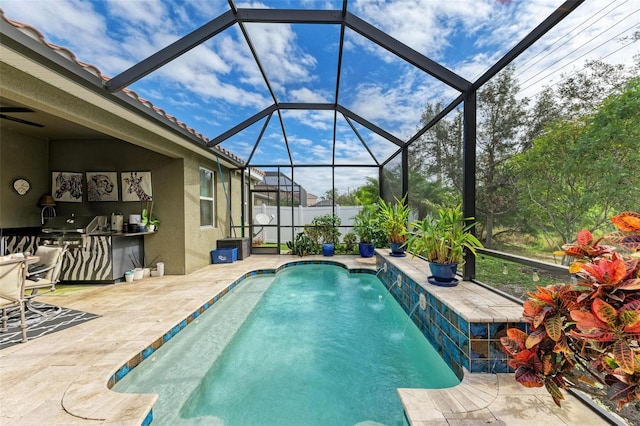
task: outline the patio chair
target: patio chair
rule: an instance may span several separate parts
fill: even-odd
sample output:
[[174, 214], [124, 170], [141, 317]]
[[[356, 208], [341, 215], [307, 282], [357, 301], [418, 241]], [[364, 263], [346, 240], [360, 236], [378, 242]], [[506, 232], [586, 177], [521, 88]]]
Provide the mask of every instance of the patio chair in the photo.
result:
[[27, 342], [26, 330], [25, 307], [24, 291], [26, 272], [26, 261], [23, 259], [11, 259], [0, 262], [0, 309], [2, 309], [2, 315], [1, 320], [2, 322], [1, 331], [6, 332], [8, 329], [9, 309], [18, 307], [20, 315], [20, 324], [22, 332], [22, 342]]
[[48, 317], [60, 311], [57, 307], [53, 310], [49, 309], [47, 313], [42, 309], [36, 308], [32, 302], [32, 299], [39, 295], [45, 294], [54, 291], [60, 277], [64, 257], [66, 253], [67, 247], [51, 246], [38, 246], [35, 255], [40, 258], [37, 263], [28, 266], [27, 278], [24, 289], [28, 293], [25, 297], [26, 301], [26, 310], [37, 314], [43, 317]]
[[38, 262], [28, 267], [27, 277], [25, 286], [25, 290], [30, 293], [27, 298], [32, 298], [36, 296], [41, 289], [47, 289], [47, 293], [55, 290], [55, 285], [58, 283], [62, 267], [62, 263], [66, 252], [66, 247], [38, 246], [35, 256], [39, 258]]

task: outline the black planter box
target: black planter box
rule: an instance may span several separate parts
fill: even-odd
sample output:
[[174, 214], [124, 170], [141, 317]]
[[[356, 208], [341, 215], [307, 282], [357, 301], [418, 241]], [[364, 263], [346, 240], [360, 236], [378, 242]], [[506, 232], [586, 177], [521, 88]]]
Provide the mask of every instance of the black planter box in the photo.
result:
[[237, 248], [237, 260], [243, 260], [248, 257], [251, 253], [251, 241], [249, 237], [245, 237], [243, 238], [228, 238], [217, 240], [217, 249], [222, 249]]

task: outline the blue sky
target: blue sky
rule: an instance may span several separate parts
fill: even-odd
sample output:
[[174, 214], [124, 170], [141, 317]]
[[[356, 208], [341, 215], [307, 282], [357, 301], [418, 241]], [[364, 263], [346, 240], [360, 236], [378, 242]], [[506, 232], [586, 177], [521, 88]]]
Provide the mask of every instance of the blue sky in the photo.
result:
[[[38, 28], [48, 41], [71, 49], [81, 61], [96, 65], [104, 75], [114, 76], [230, 9], [226, 0], [0, 0], [5, 16]], [[470, 81], [475, 80], [563, 2], [558, 0], [394, 0], [349, 0], [347, 10]], [[273, 103], [266, 84], [239, 29], [236, 25], [128, 87], [211, 139]], [[417, 132], [421, 111], [427, 103], [455, 98], [459, 93], [408, 64], [354, 32], [346, 30], [339, 96], [339, 103], [404, 141]], [[519, 96], [534, 97], [544, 86], [556, 83], [565, 75], [581, 69], [586, 59], [602, 59], [611, 63], [631, 64], [633, 55], [638, 54], [638, 43], [626, 44], [618, 40], [640, 29], [640, 3], [636, 0], [588, 0], [514, 63], [522, 91]], [[334, 102], [340, 26], [336, 25], [246, 24], [246, 28], [279, 102]], [[333, 111], [284, 111], [282, 115], [293, 160], [297, 164], [330, 164], [333, 154]], [[375, 161], [363, 147], [347, 122], [338, 114], [335, 155], [337, 164], [375, 165]], [[289, 160], [278, 118], [274, 115], [252, 159], [253, 164], [288, 164]], [[342, 0], [276, 0], [270, 1], [236, 2], [236, 6], [249, 8], [342, 9]], [[261, 121], [221, 145], [247, 160], [265, 121]], [[310, 192], [320, 195], [331, 187], [324, 170], [298, 169], [294, 178]], [[341, 169], [336, 174], [336, 186], [341, 192], [361, 185], [366, 175], [377, 176], [373, 168]], [[355, 123], [356, 128], [380, 162], [398, 148]]]

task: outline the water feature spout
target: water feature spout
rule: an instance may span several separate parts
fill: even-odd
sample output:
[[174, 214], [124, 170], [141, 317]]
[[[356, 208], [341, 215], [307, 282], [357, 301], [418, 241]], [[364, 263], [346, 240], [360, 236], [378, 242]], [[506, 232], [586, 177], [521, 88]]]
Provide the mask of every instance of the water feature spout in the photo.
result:
[[387, 263], [385, 262], [382, 267], [380, 267], [376, 273], [376, 277], [377, 276], [381, 273], [379, 272], [387, 272]]
[[388, 292], [385, 296], [383, 302], [382, 300], [383, 306], [384, 306], [388, 297], [389, 297], [394, 286], [397, 286], [399, 289], [401, 286], [402, 281], [402, 277], [403, 276], [399, 275], [397, 276], [397, 280], [392, 283], [388, 290]]
[[405, 334], [406, 328], [412, 317], [415, 312], [420, 305], [420, 302], [417, 302], [414, 306], [409, 315], [406, 322], [405, 323], [402, 334]]
[[424, 311], [426, 307], [426, 301], [425, 297], [423, 293], [420, 293], [419, 301], [417, 302], [409, 314], [409, 318], [407, 318], [407, 322], [404, 323], [404, 327], [402, 330], [402, 335], [407, 330], [407, 326], [411, 320], [411, 318], [418, 308], [418, 306]]

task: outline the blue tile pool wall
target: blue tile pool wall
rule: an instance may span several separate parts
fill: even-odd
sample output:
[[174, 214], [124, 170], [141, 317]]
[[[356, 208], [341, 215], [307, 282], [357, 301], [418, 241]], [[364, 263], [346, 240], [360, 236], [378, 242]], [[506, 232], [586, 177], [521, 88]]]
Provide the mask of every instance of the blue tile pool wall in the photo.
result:
[[[463, 373], [462, 366], [471, 372], [497, 373], [514, 371], [508, 367], [508, 356], [502, 351], [499, 339], [506, 335], [507, 328], [519, 328], [526, 331], [527, 323], [483, 322], [469, 322], [455, 311], [409, 277], [380, 255], [377, 255], [377, 269], [387, 262], [387, 271], [377, 274], [408, 315], [412, 312], [411, 319], [457, 375], [462, 378]], [[419, 293], [424, 293], [427, 303], [424, 311], [416, 306], [419, 302]], [[402, 275], [402, 287], [397, 286], [398, 275]]]

